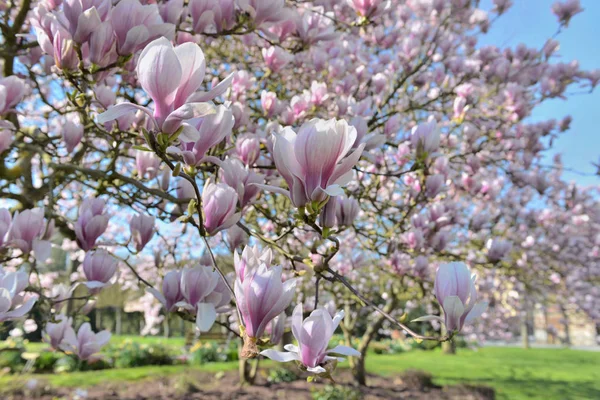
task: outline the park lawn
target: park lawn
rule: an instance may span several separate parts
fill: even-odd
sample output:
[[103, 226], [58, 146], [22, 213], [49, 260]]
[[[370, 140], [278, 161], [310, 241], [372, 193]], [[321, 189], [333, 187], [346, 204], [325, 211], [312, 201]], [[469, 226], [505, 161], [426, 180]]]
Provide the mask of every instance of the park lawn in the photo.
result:
[[476, 351], [459, 349], [457, 355], [445, 355], [438, 351], [414, 351], [393, 355], [368, 355], [366, 361], [367, 371], [381, 375], [395, 375], [406, 369], [417, 369], [431, 372], [436, 384], [447, 385], [465, 383], [489, 386], [495, 388], [498, 399], [509, 400], [542, 399], [546, 400], [589, 399], [600, 399], [600, 352], [589, 352], [564, 349], [482, 348]]
[[[128, 342], [134, 342], [141, 345], [160, 345], [175, 349], [179, 349], [185, 347], [185, 339], [182, 337], [176, 337], [168, 338], [153, 336], [118, 335], [112, 335], [110, 342], [111, 345], [117, 345]], [[38, 352], [49, 349], [49, 345], [43, 342], [28, 342], [25, 347], [26, 347], [27, 351], [34, 352]], [[4, 342], [0, 341], [0, 348], [7, 347]]]
[[184, 365], [164, 366], [148, 366], [132, 368], [118, 368], [95, 371], [77, 372], [54, 374], [33, 374], [18, 376], [12, 375], [0, 376], [0, 388], [9, 385], [14, 388], [17, 382], [20, 386], [26, 381], [30, 379], [37, 379], [46, 382], [55, 387], [84, 388], [108, 382], [130, 382], [157, 377], [163, 377], [182, 373], [193, 370], [218, 373], [216, 372], [234, 370], [238, 367], [238, 362], [216, 362], [197, 366]]
[[[495, 388], [498, 400], [529, 400], [533, 399], [554, 400], [583, 399], [600, 399], [600, 352], [588, 352], [564, 349], [483, 348], [478, 350], [459, 349], [455, 356], [444, 355], [439, 351], [422, 351], [418, 350], [392, 355], [377, 355], [371, 352], [366, 359], [367, 370], [371, 373], [387, 376], [399, 375], [405, 369], [418, 369], [430, 372], [436, 384], [449, 385], [464, 383], [489, 386]], [[0, 387], [10, 383], [14, 385], [17, 379], [42, 379], [56, 387], [87, 387], [108, 381], [117, 382], [133, 381], [160, 376], [173, 375], [192, 370], [197, 370], [216, 373], [222, 371], [235, 370], [238, 362], [205, 363], [200, 366], [179, 365], [173, 366], [156, 366], [58, 374], [29, 375], [20, 377], [6, 376], [0, 377]], [[175, 346], [183, 343], [181, 339], [143, 338], [135, 337], [125, 338], [117, 336], [116, 341], [131, 340], [148, 342], [159, 341]], [[276, 364], [268, 361], [261, 361], [261, 366], [268, 368]], [[347, 368], [348, 364], [344, 361], [339, 368]]]

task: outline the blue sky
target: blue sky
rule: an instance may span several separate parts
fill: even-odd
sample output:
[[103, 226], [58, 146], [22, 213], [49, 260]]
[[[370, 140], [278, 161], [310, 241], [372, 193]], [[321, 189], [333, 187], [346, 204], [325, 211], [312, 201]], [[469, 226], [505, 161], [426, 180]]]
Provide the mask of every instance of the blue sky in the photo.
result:
[[[555, 142], [556, 151], [562, 154], [565, 167], [590, 174], [585, 176], [566, 171], [564, 176], [569, 180], [573, 180], [583, 185], [600, 185], [600, 177], [592, 175], [596, 170], [590, 163], [600, 160], [600, 86], [591, 94], [576, 95], [564, 100], [549, 100], [535, 111], [532, 120], [560, 119], [567, 114], [574, 118], [570, 130]], [[539, 48], [556, 32], [558, 26], [556, 18], [551, 11], [551, 6], [555, 0], [513, 0], [513, 5], [509, 11], [498, 19], [485, 37], [481, 40], [480, 44], [493, 44], [502, 47], [513, 47], [521, 43]], [[600, 0], [580, 0], [584, 11], [573, 18], [568, 28], [562, 31], [556, 39], [560, 42], [560, 60], [566, 62], [577, 58], [582, 69], [600, 69]], [[487, 10], [491, 8], [492, 0], [483, 0], [481, 7]], [[574, 86], [569, 92], [580, 91]]]

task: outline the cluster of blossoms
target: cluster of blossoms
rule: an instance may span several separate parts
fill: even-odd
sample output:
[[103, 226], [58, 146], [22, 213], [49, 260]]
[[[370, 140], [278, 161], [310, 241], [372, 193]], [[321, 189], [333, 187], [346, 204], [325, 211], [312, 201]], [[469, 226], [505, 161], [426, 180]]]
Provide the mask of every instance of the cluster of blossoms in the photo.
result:
[[[568, 133], [571, 118], [532, 123], [527, 119], [545, 99], [565, 98], [574, 85], [591, 92], [600, 80], [600, 72], [582, 70], [576, 62], [558, 62], [559, 37], [549, 39], [540, 50], [522, 44], [513, 49], [479, 44], [479, 35], [491, 28], [496, 16], [509, 12], [512, 1], [494, 0], [492, 9], [484, 11], [476, 1], [324, 0], [305, 3], [280, 0], [37, 0], [0, 5], [4, 77], [0, 77], [0, 198], [0, 262], [0, 321], [20, 319], [39, 307], [45, 340], [54, 348], [92, 362], [111, 335], [107, 331], [95, 333], [76, 311], [88, 312], [110, 287], [136, 294], [125, 306], [144, 312], [147, 332], [155, 332], [166, 314], [194, 322], [201, 333], [220, 323], [243, 341], [243, 358], [264, 356], [280, 362], [296, 361], [303, 370], [329, 378], [341, 356], [349, 356], [357, 382], [364, 384], [364, 362], [370, 340], [395, 328], [419, 339], [447, 341], [462, 332], [507, 337], [516, 311], [566, 298], [594, 321], [599, 322], [600, 220], [597, 191], [564, 182], [560, 157], [545, 165], [554, 137]], [[566, 0], [551, 7], [563, 29], [583, 10], [578, 0]], [[348, 343], [357, 343], [357, 349], [328, 345], [339, 324]], [[285, 353], [268, 348], [284, 340], [288, 328], [298, 344], [284, 343]], [[349, 293], [360, 298], [362, 303], [349, 301]], [[63, 307], [79, 300], [82, 307]]]

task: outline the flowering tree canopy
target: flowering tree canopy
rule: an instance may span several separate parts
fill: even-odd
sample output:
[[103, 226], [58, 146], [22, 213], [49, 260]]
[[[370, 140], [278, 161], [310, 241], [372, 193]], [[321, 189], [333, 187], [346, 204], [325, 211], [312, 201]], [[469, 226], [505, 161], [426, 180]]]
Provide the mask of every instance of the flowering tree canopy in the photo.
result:
[[[243, 340], [242, 356], [297, 362], [305, 370], [330, 378], [340, 356], [357, 357], [360, 371], [370, 341], [381, 328], [401, 330], [419, 340], [449, 341], [462, 330], [497, 337], [528, 297], [540, 302], [568, 300], [600, 323], [600, 208], [597, 189], [565, 182], [559, 155], [546, 162], [556, 136], [569, 134], [570, 116], [533, 123], [528, 117], [547, 99], [568, 98], [575, 89], [590, 93], [600, 81], [600, 71], [583, 71], [576, 61], [559, 61], [559, 34], [581, 10], [578, 0], [557, 1], [552, 7], [559, 31], [540, 48], [483, 46], [478, 40], [511, 5], [511, 0], [494, 0], [493, 10], [483, 10], [475, 0], [114, 0], [11, 0], [0, 4], [1, 49], [0, 116], [0, 218], [0, 321], [15, 320], [37, 309], [43, 317], [44, 337], [54, 347], [90, 361], [111, 336], [107, 331], [95, 333], [84, 319], [99, 293], [112, 285], [139, 293], [149, 330], [167, 313], [195, 322], [199, 332], [208, 332], [217, 321]], [[272, 349], [288, 326], [298, 344], [287, 343], [283, 353]], [[350, 346], [329, 347], [329, 341], [339, 325]], [[225, 269], [219, 260], [234, 257], [235, 270]], [[61, 307], [75, 299], [84, 303], [79, 307]]]

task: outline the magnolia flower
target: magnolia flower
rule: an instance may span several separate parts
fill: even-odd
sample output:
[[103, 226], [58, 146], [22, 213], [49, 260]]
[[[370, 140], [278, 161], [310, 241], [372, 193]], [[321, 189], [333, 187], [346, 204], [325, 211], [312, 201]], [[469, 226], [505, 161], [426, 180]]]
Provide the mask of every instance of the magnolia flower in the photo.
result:
[[62, 125], [62, 135], [66, 145], [68, 151], [70, 154], [81, 141], [83, 137], [84, 131], [83, 125], [74, 123], [68, 120]]
[[274, 72], [278, 72], [290, 62], [294, 59], [294, 56], [288, 53], [284, 50], [279, 47], [270, 47], [268, 49], [263, 47], [262, 52], [265, 63], [268, 68]]
[[487, 257], [490, 262], [494, 263], [502, 260], [510, 251], [512, 247], [511, 243], [505, 240], [498, 238], [494, 238], [488, 240], [486, 244], [487, 251]]
[[137, 150], [135, 154], [136, 165], [138, 177], [142, 178], [146, 176], [151, 179], [156, 177], [158, 173], [161, 161], [159, 157], [153, 152], [147, 151]]
[[411, 143], [418, 155], [424, 154], [426, 155], [430, 155], [439, 149], [440, 133], [436, 121], [432, 119], [432, 120], [414, 127], [411, 132]]
[[[51, 250], [51, 243], [44, 239], [46, 224], [44, 221], [44, 212], [42, 208], [33, 208], [35, 209], [25, 210], [20, 213], [16, 211], [13, 217], [11, 226], [8, 232], [6, 243], [19, 249], [26, 254], [33, 251], [35, 258], [41, 262], [45, 261], [50, 256]], [[3, 219], [5, 224], [7, 221], [5, 212]]]
[[388, 0], [347, 0], [349, 5], [360, 15], [366, 18], [375, 18], [380, 16], [386, 12], [391, 10], [392, 2]]
[[209, 93], [197, 92], [204, 79], [206, 66], [203, 52], [195, 43], [187, 42], [175, 47], [167, 38], [163, 37], [153, 41], [146, 46], [139, 57], [136, 71], [139, 83], [154, 102], [154, 110], [130, 103], [122, 103], [112, 107], [98, 116], [98, 122], [103, 123], [116, 119], [126, 114], [140, 110], [148, 115], [151, 123], [155, 130], [169, 134], [173, 134], [181, 129], [179, 137], [182, 141], [191, 142], [198, 140], [200, 135], [196, 127], [184, 121], [205, 116], [214, 112], [214, 107], [206, 102], [224, 93], [230, 84], [233, 74], [216, 86]]
[[62, 344], [61, 349], [72, 352], [79, 358], [82, 360], [94, 361], [100, 358], [94, 354], [99, 352], [103, 346], [109, 342], [111, 335], [109, 331], [105, 330], [98, 333], [94, 333], [91, 328], [90, 324], [87, 322], [82, 324], [76, 336], [73, 329], [66, 331]]
[[117, 260], [105, 250], [99, 248], [99, 250], [87, 252], [83, 262], [83, 271], [87, 280], [84, 284], [89, 289], [92, 294], [96, 294], [102, 289], [111, 285], [115, 282], [110, 282], [117, 271]]
[[221, 278], [216, 270], [211, 267], [205, 266], [200, 266], [195, 268], [186, 268], [182, 271], [180, 287], [184, 300], [176, 304], [178, 306], [191, 312], [195, 312], [196, 318], [196, 324], [200, 332], [206, 332], [210, 330], [216, 319], [217, 309], [223, 306], [223, 290], [217, 290]]
[[430, 315], [418, 318], [413, 321], [429, 321], [438, 320], [444, 323], [448, 332], [452, 334], [459, 332], [465, 324], [470, 322], [481, 315], [487, 308], [487, 302], [477, 302], [477, 292], [475, 286], [475, 275], [471, 276], [468, 268], [464, 263], [458, 262], [447, 263], [440, 265], [435, 278], [434, 288], [437, 300], [444, 310], [444, 321], [438, 316]]
[[275, 345], [279, 343], [282, 339], [285, 328], [286, 318], [287, 318], [285, 312], [282, 312], [279, 316], [275, 317], [267, 327], [266, 333], [270, 335], [269, 342], [270, 344]]
[[338, 206], [336, 197], [330, 199], [322, 209], [319, 217], [319, 221], [320, 225], [324, 228], [331, 228], [335, 226], [337, 222], [336, 211]]
[[296, 207], [302, 207], [312, 202], [324, 203], [329, 196], [338, 196], [343, 194], [342, 186], [348, 183], [353, 177], [352, 168], [358, 161], [364, 148], [364, 144], [359, 145], [357, 149], [349, 155], [348, 154], [356, 138], [356, 128], [349, 126], [344, 120], [329, 120], [313, 119], [300, 127], [298, 134], [288, 127], [284, 129], [278, 134], [274, 134], [273, 157], [277, 169], [288, 184], [289, 191], [271, 187], [265, 188], [286, 194], [292, 201]]
[[107, 229], [109, 218], [104, 209], [106, 204], [104, 200], [95, 198], [87, 198], [82, 203], [79, 209], [79, 216], [74, 228], [78, 244], [85, 252], [91, 249], [96, 245], [96, 241], [105, 231]]
[[240, 160], [233, 158], [229, 158], [220, 163], [219, 176], [223, 182], [232, 188], [235, 189], [238, 194], [240, 207], [242, 208], [251, 203], [258, 194], [260, 189], [257, 185], [264, 183], [264, 178], [250, 169], [245, 168], [245, 167]]
[[233, 252], [235, 252], [235, 249], [239, 247], [248, 243], [249, 237], [247, 233], [243, 229], [236, 225], [231, 226], [226, 232], [227, 233], [226, 238], [229, 248]]
[[21, 294], [25, 289], [29, 282], [27, 273], [23, 271], [11, 272], [6, 272], [0, 266], [0, 322], [21, 318], [29, 312], [38, 298], [32, 297], [25, 301]]
[[6, 121], [0, 121], [0, 154], [9, 149], [14, 141], [14, 133], [13, 135], [14, 126], [10, 122]]
[[427, 177], [425, 185], [426, 186], [425, 191], [426, 195], [430, 198], [434, 198], [440, 192], [443, 187], [445, 180], [444, 176], [440, 174], [435, 174]]
[[190, 0], [188, 7], [189, 12], [191, 15], [194, 32], [199, 33], [215, 33], [232, 28], [235, 23], [235, 4], [234, 0]]
[[204, 217], [204, 227], [209, 235], [213, 235], [222, 230], [229, 228], [239, 221], [241, 213], [236, 213], [236, 206], [238, 202], [238, 195], [234, 189], [227, 185], [222, 183], [215, 184], [207, 181], [203, 190], [202, 197], [202, 206]]
[[220, 143], [227, 137], [231, 135], [235, 122], [232, 111], [221, 105], [216, 108], [216, 112], [201, 119], [190, 120], [189, 123], [198, 131], [198, 139], [194, 142], [183, 142], [180, 147], [171, 146], [167, 150], [169, 153], [181, 155], [186, 164], [195, 166], [206, 160], [207, 152], [213, 147]]
[[250, 341], [244, 344], [252, 346], [248, 349], [250, 358], [256, 355], [256, 340], [262, 336], [269, 322], [284, 311], [290, 303], [295, 293], [296, 279], [292, 279], [282, 282], [282, 266], [269, 267], [264, 263], [255, 268], [247, 268], [243, 275], [239, 273], [235, 283], [235, 296], [245, 330], [244, 335]]
[[43, 341], [47, 343], [53, 348], [58, 349], [67, 345], [65, 341], [66, 336], [69, 331], [73, 331], [70, 335], [75, 336], [72, 326], [72, 318], [66, 316], [61, 314], [61, 315], [56, 316], [56, 323], [48, 322], [42, 334]]
[[264, 350], [260, 354], [275, 361], [281, 362], [298, 361], [307, 371], [319, 374], [331, 372], [328, 366], [328, 361], [344, 361], [336, 355], [354, 356], [359, 357], [361, 353], [350, 347], [340, 345], [328, 350], [329, 343], [333, 335], [344, 315], [344, 311], [339, 311], [332, 320], [328, 311], [322, 307], [312, 311], [309, 317], [303, 320], [303, 308], [301, 303], [295, 307], [292, 317], [292, 332], [298, 343], [298, 346], [290, 344], [283, 346], [287, 352], [281, 352], [271, 349]]
[[152, 40], [156, 39], [162, 36], [172, 39], [175, 37], [175, 25], [168, 23], [164, 23], [159, 13], [158, 5], [153, 4], [142, 5], [139, 0], [122, 0], [111, 10], [111, 21], [117, 41], [117, 52], [122, 55], [134, 53]]
[[154, 296], [165, 308], [166, 312], [170, 312], [174, 311], [178, 308], [177, 304], [185, 299], [181, 291], [181, 271], [170, 271], [163, 277], [162, 288], [162, 293], [154, 288], [147, 288], [146, 290]]
[[244, 164], [248, 166], [252, 166], [256, 161], [260, 155], [260, 142], [257, 136], [250, 134], [238, 136], [236, 142], [236, 154]]
[[141, 214], [133, 216], [130, 221], [130, 226], [131, 236], [135, 245], [136, 251], [140, 252], [152, 238], [155, 232], [155, 217]]
[[567, 0], [563, 2], [557, 1], [552, 5], [552, 12], [556, 15], [558, 19], [561, 24], [567, 25], [572, 17], [577, 14], [583, 11], [579, 0]]
[[253, 26], [259, 27], [263, 24], [272, 24], [283, 20], [287, 18], [284, 0], [238, 0], [237, 4], [243, 11], [249, 13]]
[[12, 219], [10, 213], [7, 209], [1, 207], [0, 212], [0, 248], [4, 246], [6, 236], [10, 228]]
[[270, 268], [273, 256], [272, 250], [269, 247], [265, 248], [261, 251], [258, 246], [245, 246], [241, 256], [236, 252], [234, 252], [234, 263], [237, 279], [243, 282], [246, 276], [250, 274], [262, 264], [263, 264]]
[[336, 221], [339, 226], [352, 226], [353, 222], [357, 218], [360, 208], [358, 201], [351, 197], [347, 197], [341, 196], [337, 198], [336, 217]]
[[274, 114], [278, 107], [278, 102], [276, 93], [268, 91], [263, 90], [261, 93], [261, 105], [266, 117], [270, 117]]
[[21, 101], [25, 93], [25, 84], [23, 80], [13, 75], [4, 78], [0, 78], [0, 116], [13, 110], [16, 105]]

